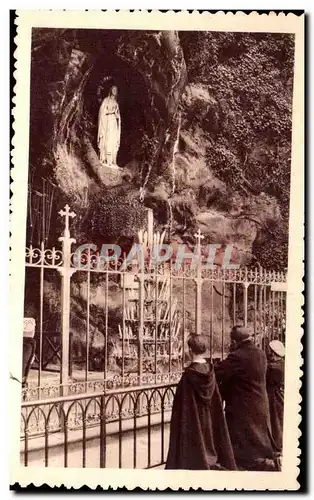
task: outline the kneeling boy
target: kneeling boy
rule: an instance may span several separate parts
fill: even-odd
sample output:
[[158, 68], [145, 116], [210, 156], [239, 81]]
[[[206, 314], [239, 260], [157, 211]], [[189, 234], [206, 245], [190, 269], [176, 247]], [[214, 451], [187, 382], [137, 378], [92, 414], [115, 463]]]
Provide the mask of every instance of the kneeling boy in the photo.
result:
[[170, 432], [170, 441], [166, 469], [215, 470], [235, 470], [236, 468], [233, 452], [213, 367], [204, 357], [207, 348], [206, 338], [200, 335], [193, 335], [188, 339], [189, 352], [191, 359], [191, 364], [186, 368], [178, 385], [173, 404]]

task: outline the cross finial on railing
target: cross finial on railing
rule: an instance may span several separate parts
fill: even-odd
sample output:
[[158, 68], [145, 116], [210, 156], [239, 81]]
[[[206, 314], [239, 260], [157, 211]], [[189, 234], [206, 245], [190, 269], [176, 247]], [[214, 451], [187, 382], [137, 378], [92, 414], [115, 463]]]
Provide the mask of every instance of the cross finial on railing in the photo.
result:
[[199, 228], [196, 234], [194, 234], [194, 236], [196, 239], [198, 247], [200, 247], [201, 243], [201, 240], [205, 239], [204, 238], [204, 237], [201, 232]]
[[65, 231], [66, 233], [69, 232], [69, 218], [71, 217], [73, 218], [77, 215], [73, 212], [74, 211], [70, 212], [70, 208], [68, 204], [66, 204], [64, 208], [59, 211], [59, 214], [63, 217], [65, 217]]

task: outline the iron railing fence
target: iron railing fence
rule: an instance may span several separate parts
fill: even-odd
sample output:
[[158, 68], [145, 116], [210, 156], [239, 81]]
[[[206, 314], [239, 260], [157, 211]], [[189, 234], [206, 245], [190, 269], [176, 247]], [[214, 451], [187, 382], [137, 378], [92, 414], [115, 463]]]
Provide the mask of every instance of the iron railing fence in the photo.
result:
[[107, 379], [100, 379], [76, 382], [70, 382], [67, 386], [51, 383], [48, 378], [48, 381], [40, 386], [35, 384], [30, 386], [22, 391], [22, 400], [24, 403], [29, 402], [33, 402], [44, 399], [52, 398], [54, 399], [59, 397], [63, 390], [69, 397], [87, 394], [91, 396], [95, 393], [113, 391], [123, 389], [129, 389], [149, 385], [159, 386], [161, 384], [173, 384], [178, 382], [182, 374], [182, 370], [178, 372], [174, 372], [162, 374], [144, 374], [140, 377], [136, 374], [127, 375], [123, 377], [120, 375], [115, 375]]
[[107, 393], [99, 392], [92, 394], [84, 394], [68, 397], [60, 397], [22, 403], [21, 428], [21, 462], [24, 466], [69, 467], [151, 468], [164, 464], [167, 452], [170, 415], [177, 384], [161, 384], [152, 386], [145, 386], [135, 389], [116, 389]]
[[[189, 333], [206, 334], [209, 338], [209, 350], [208, 355], [211, 359], [224, 357], [228, 349], [230, 327], [234, 324], [243, 323], [251, 327], [255, 342], [262, 346], [272, 338], [284, 339], [285, 330], [286, 300], [286, 273], [244, 268], [233, 269], [221, 267], [208, 268], [201, 255], [200, 232], [196, 235], [196, 253], [199, 257], [196, 262], [186, 260], [179, 267], [175, 261], [157, 263], [148, 258], [144, 262], [135, 261], [125, 264], [125, 259], [104, 260], [99, 252], [89, 249], [79, 254], [71, 248], [75, 241], [70, 235], [69, 220], [74, 215], [67, 206], [60, 213], [65, 219], [64, 233], [60, 239], [63, 248], [46, 249], [43, 242], [40, 248], [28, 247], [26, 254], [26, 303], [31, 302], [35, 311], [37, 330], [38, 368], [37, 379], [29, 382], [29, 387], [23, 391], [23, 400], [124, 387], [139, 386], [149, 383], [171, 382], [172, 376], [181, 373], [186, 361], [186, 341]], [[61, 363], [55, 358], [60, 377], [57, 382], [44, 378], [45, 354], [45, 336], [49, 331], [58, 332], [61, 339]], [[68, 375], [72, 360], [72, 377]], [[72, 334], [73, 348], [70, 341]]]

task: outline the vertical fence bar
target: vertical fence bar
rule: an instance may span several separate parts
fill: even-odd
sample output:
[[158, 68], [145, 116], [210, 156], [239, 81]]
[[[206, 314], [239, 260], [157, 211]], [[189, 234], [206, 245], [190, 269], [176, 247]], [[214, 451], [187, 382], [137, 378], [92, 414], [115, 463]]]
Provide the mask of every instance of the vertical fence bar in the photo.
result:
[[268, 303], [270, 304], [268, 318], [269, 316], [269, 323], [270, 327], [268, 329], [268, 342], [270, 342], [275, 336], [275, 296], [273, 291], [272, 291], [270, 285], [268, 288]]
[[225, 282], [223, 277], [222, 288], [222, 329], [221, 348], [221, 358], [223, 361], [224, 357], [224, 348], [225, 330]]
[[139, 386], [142, 382], [143, 370], [143, 344], [145, 321], [145, 278], [144, 257], [141, 253], [140, 271], [139, 276], [139, 317], [138, 340], [138, 366]]
[[266, 285], [265, 286], [265, 311], [267, 339], [267, 343], [271, 340], [272, 336], [273, 321], [272, 314], [272, 294], [270, 286]]
[[126, 325], [125, 316], [126, 301], [125, 292], [125, 279], [122, 279], [123, 284], [122, 291], [122, 353], [121, 351], [122, 359], [122, 385], [124, 388], [125, 365], [125, 323]]
[[278, 339], [279, 331], [278, 327], [279, 323], [278, 324], [279, 314], [279, 292], [274, 291], [273, 294], [273, 316], [274, 330], [273, 339], [276, 338]]
[[106, 432], [105, 426], [106, 426], [105, 404], [105, 397], [103, 394], [100, 399], [100, 468], [105, 468], [106, 464]]
[[284, 334], [285, 316], [285, 292], [282, 292], [281, 295], [281, 313], [282, 315], [280, 325], [281, 323], [281, 337], [280, 339], [283, 343], [284, 341]]
[[70, 352], [69, 359], [69, 377], [72, 377], [73, 369], [73, 334], [71, 331], [69, 337], [69, 341], [70, 349], [69, 347]]
[[[45, 429], [44, 446], [44, 459], [45, 467], [48, 467], [48, 457], [49, 443], [48, 439], [49, 431], [49, 424], [46, 420], [45, 425]], [[47, 418], [46, 416], [45, 418]]]
[[285, 292], [282, 292], [282, 310], [281, 333], [281, 339], [283, 343], [284, 341], [284, 327], [286, 319], [285, 306]]
[[158, 305], [159, 295], [159, 284], [157, 271], [156, 270], [155, 279], [155, 326], [154, 331], [155, 329], [154, 342], [154, 367], [155, 379], [156, 381], [157, 367], [157, 348], [158, 328], [158, 319], [159, 307], [161, 306], [160, 302]]
[[272, 276], [270, 271], [265, 270], [265, 284], [266, 282], [265, 288], [266, 318], [267, 343], [267, 345], [270, 341], [272, 337], [273, 320], [272, 316], [273, 312], [272, 294], [271, 287]]
[[276, 319], [275, 326], [277, 334], [276, 333], [278, 340], [279, 338], [279, 329], [280, 319], [279, 321], [280, 313], [280, 296], [279, 298], [280, 292], [278, 292], [280, 291], [276, 292], [275, 301]]
[[259, 334], [261, 335], [263, 330], [262, 321], [262, 285], [259, 281], [258, 288], [258, 297], [259, 305], [258, 303], [259, 311]]
[[266, 298], [267, 304], [266, 311], [268, 312], [267, 317], [267, 327], [268, 325], [267, 332], [268, 342], [272, 339], [274, 328], [274, 318], [272, 317], [273, 313], [273, 293], [270, 288], [271, 287], [266, 287]]
[[64, 435], [64, 467], [67, 468], [68, 466], [68, 415], [66, 415], [64, 419], [64, 429], [63, 427]]
[[133, 468], [136, 469], [137, 463], [137, 399], [135, 395], [134, 394], [134, 399], [132, 399], [133, 403]]
[[245, 326], [249, 325], [248, 324], [248, 290], [250, 283], [249, 284], [248, 272], [247, 265], [245, 268], [245, 306]]
[[279, 291], [277, 293], [277, 335], [279, 340], [280, 340], [281, 332], [281, 293], [283, 292]]
[[244, 284], [243, 282], [243, 294], [244, 300], [243, 298], [244, 316], [244, 326], [247, 326], [248, 320], [248, 289], [249, 283], [245, 282]]
[[279, 321], [280, 315], [280, 291], [276, 292], [275, 301], [276, 320], [275, 325], [277, 338], [279, 339], [279, 329], [280, 319]]
[[210, 359], [212, 362], [213, 354], [213, 338], [214, 334], [213, 329], [213, 318], [214, 298], [214, 288], [213, 281], [210, 281], [210, 291], [211, 289], [210, 298]]
[[280, 291], [276, 291], [278, 292], [275, 292], [274, 303], [274, 308], [275, 320], [274, 327], [275, 325], [276, 336], [279, 340], [280, 332]]
[[256, 344], [257, 325], [257, 285], [255, 282], [254, 287], [254, 344]]
[[82, 414], [83, 419], [82, 438], [82, 467], [85, 468], [86, 468], [86, 423], [87, 419], [86, 412], [86, 407], [83, 416]]
[[147, 467], [150, 467], [151, 463], [151, 399], [148, 399], [148, 423], [147, 427], [148, 437], [148, 460]]
[[267, 322], [267, 288], [266, 283], [263, 287], [263, 300], [264, 308], [263, 306], [264, 314], [264, 346], [265, 344], [265, 343], [268, 339], [269, 334]]
[[109, 288], [108, 281], [108, 275], [109, 271], [110, 270], [106, 269], [105, 276], [105, 323], [104, 344], [104, 382], [105, 382], [104, 386], [106, 390], [107, 385], [107, 381], [108, 361], [108, 286]]
[[276, 295], [277, 299], [276, 302], [276, 321], [277, 337], [279, 341], [280, 339], [280, 296], [281, 292], [279, 290]]
[[272, 340], [275, 336], [275, 292], [270, 289], [269, 294], [269, 301], [270, 307], [269, 305], [270, 315], [270, 323], [271, 327], [270, 332], [270, 339], [268, 340]]
[[196, 334], [199, 335], [202, 333], [202, 260], [201, 245], [201, 241], [204, 237], [199, 229], [198, 231], [194, 236], [197, 242], [197, 268], [195, 281], [196, 285]]
[[[43, 364], [43, 313], [44, 291], [44, 243], [42, 240], [41, 245], [41, 255], [42, 255], [40, 271], [40, 298], [39, 321], [39, 362], [38, 377], [39, 399], [41, 396], [41, 380]], [[61, 376], [61, 369], [60, 374]]]
[[90, 331], [90, 277], [91, 255], [91, 251], [89, 247], [88, 252], [88, 261], [87, 282], [87, 304], [86, 333], [86, 346], [85, 379], [85, 389], [87, 392], [87, 385], [89, 369], [89, 353], [90, 345], [89, 347]]
[[[272, 321], [271, 338], [268, 340], [271, 340], [276, 337], [276, 291], [271, 289], [273, 288], [270, 285], [269, 290], [269, 295], [271, 296], [272, 312]], [[276, 282], [276, 273], [272, 271], [271, 276], [271, 282]]]
[[183, 323], [182, 342], [182, 370], [184, 369], [185, 363], [185, 344], [186, 326], [186, 321], [185, 308], [186, 296], [186, 292], [185, 285], [186, 287], [185, 270], [185, 264], [183, 263], [183, 289]]
[[265, 331], [264, 318], [264, 284], [261, 284], [260, 291], [260, 295], [261, 313], [261, 331], [263, 346], [264, 344]]
[[122, 398], [119, 402], [119, 419], [118, 426], [119, 424], [118, 435], [118, 449], [119, 469], [123, 468], [122, 467]]
[[[170, 295], [169, 296], [169, 302], [170, 306], [169, 311], [169, 325], [168, 336], [169, 334], [168, 343], [168, 353], [169, 351], [168, 370], [170, 374], [171, 372], [171, 365], [172, 345], [172, 315], [173, 317], [172, 310], [173, 305], [172, 296], [172, 273], [170, 269], [169, 291]], [[167, 328], [164, 330], [167, 331]]]
[[46, 179], [43, 178], [42, 181], [42, 188], [43, 192], [42, 197], [42, 229], [41, 227], [42, 231], [41, 237], [43, 242], [45, 241], [46, 225], [46, 204], [45, 200], [46, 196]]
[[277, 334], [278, 340], [281, 340], [281, 302], [281, 291], [278, 291], [277, 294]]
[[75, 272], [75, 268], [71, 268], [71, 247], [72, 243], [75, 243], [75, 239], [70, 237], [69, 224], [69, 218], [75, 217], [75, 212], [70, 212], [70, 208], [67, 204], [64, 209], [59, 211], [60, 216], [65, 217], [65, 227], [63, 236], [58, 239], [62, 244], [63, 266], [58, 269], [61, 274], [61, 320], [62, 342], [62, 355], [61, 378], [61, 391], [62, 395], [66, 395], [68, 391], [69, 357], [69, 341], [70, 319], [70, 283], [72, 274]]
[[261, 285], [261, 319], [262, 331], [261, 329], [262, 337], [263, 344], [264, 346], [265, 338], [265, 320], [264, 295], [264, 290], [265, 284]]
[[282, 325], [282, 340], [284, 343], [285, 339], [286, 319], [286, 292], [283, 292], [282, 295], [282, 310], [283, 314]]
[[165, 408], [165, 397], [167, 389], [164, 389], [164, 394], [162, 395], [161, 404], [161, 463], [164, 463], [165, 459], [164, 442], [164, 430], [165, 418], [164, 414]]
[[236, 282], [234, 282], [233, 285], [233, 326], [236, 325]]
[[287, 296], [286, 292], [284, 292], [283, 297], [284, 316], [284, 324], [283, 337], [283, 341], [286, 342], [286, 333], [287, 315]]
[[27, 467], [28, 465], [28, 436], [29, 432], [28, 425], [28, 419], [26, 419], [24, 434], [24, 440], [25, 438], [24, 445], [24, 466]]
[[283, 321], [284, 317], [283, 304], [283, 293], [285, 293], [281, 291], [280, 294], [280, 336], [279, 340], [283, 341]]

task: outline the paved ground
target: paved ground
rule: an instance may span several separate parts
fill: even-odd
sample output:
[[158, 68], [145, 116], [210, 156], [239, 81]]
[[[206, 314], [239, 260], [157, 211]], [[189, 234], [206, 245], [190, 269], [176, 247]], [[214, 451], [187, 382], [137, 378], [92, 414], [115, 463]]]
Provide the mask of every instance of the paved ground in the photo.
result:
[[[146, 468], [148, 465], [148, 433], [147, 428], [138, 430], [136, 442], [137, 452], [136, 454], [137, 458], [136, 468]], [[133, 463], [134, 443], [133, 432], [128, 432], [123, 434], [121, 447], [122, 468], [133, 468]], [[106, 468], [119, 468], [119, 441], [117, 435], [107, 437], [106, 464]], [[93, 437], [88, 443], [86, 451], [86, 467], [98, 468], [100, 464], [99, 447], [99, 437]], [[151, 466], [160, 463], [162, 460], [160, 426], [152, 428], [151, 435]], [[83, 456], [82, 441], [77, 443], [69, 443], [68, 450], [68, 467], [75, 467], [79, 468], [83, 466]], [[48, 449], [48, 467], [64, 467], [63, 442], [60, 442], [60, 446]], [[44, 449], [40, 449], [29, 454], [29, 467], [34, 466], [39, 467], [45, 465], [44, 458]], [[165, 426], [164, 447], [164, 459], [166, 458], [169, 436], [169, 424]], [[87, 430], [87, 440], [89, 437], [89, 430]]]

